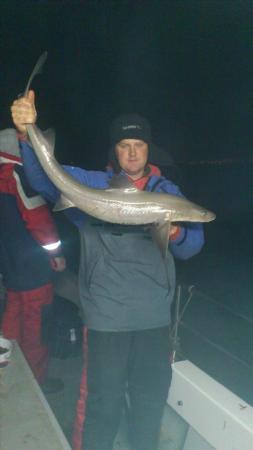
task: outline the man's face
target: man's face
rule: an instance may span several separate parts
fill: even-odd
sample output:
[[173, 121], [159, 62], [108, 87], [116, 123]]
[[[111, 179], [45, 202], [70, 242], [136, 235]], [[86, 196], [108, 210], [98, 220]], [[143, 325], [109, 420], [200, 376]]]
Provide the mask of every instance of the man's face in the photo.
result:
[[122, 169], [134, 180], [135, 180], [143, 176], [148, 157], [148, 144], [142, 140], [132, 139], [124, 139], [117, 143], [115, 149], [116, 156], [119, 164]]

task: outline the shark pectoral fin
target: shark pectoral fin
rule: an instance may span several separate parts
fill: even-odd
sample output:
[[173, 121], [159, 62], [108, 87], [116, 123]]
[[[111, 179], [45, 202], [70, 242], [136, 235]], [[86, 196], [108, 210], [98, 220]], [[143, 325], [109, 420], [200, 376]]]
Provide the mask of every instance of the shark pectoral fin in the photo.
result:
[[153, 238], [160, 250], [163, 257], [164, 258], [166, 258], [169, 240], [169, 234], [171, 226], [171, 222], [165, 221], [167, 222], [161, 222], [157, 224], [153, 224], [151, 227], [151, 233]]
[[53, 211], [61, 211], [75, 206], [71, 201], [62, 195], [61, 195], [59, 199], [55, 205], [53, 209]]

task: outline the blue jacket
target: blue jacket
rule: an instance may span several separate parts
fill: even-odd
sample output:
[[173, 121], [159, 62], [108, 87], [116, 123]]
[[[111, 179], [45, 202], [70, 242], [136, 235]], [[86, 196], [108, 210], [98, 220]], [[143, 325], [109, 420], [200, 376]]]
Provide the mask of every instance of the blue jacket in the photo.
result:
[[[173, 256], [183, 259], [187, 259], [200, 251], [204, 242], [202, 224], [185, 224], [176, 240], [170, 242], [168, 256], [164, 262], [156, 245], [142, 227], [128, 226], [120, 226], [98, 221], [75, 208], [65, 210], [66, 215], [79, 227], [81, 242], [81, 256], [79, 278], [80, 295], [85, 317], [85, 323], [89, 328], [104, 331], [122, 331], [155, 328], [165, 326], [170, 323], [170, 306], [173, 299], [175, 287], [175, 269]], [[36, 157], [24, 141], [21, 145], [24, 166], [27, 176], [33, 188], [50, 201], [55, 203], [61, 195], [45, 174]], [[64, 166], [65, 170], [80, 182], [98, 189], [105, 189], [114, 172], [110, 169], [104, 172], [98, 171], [89, 171], [82, 169], [68, 166]], [[163, 177], [151, 176], [145, 190], [151, 191], [155, 185], [155, 191], [166, 192], [176, 195], [182, 195], [177, 186]]]

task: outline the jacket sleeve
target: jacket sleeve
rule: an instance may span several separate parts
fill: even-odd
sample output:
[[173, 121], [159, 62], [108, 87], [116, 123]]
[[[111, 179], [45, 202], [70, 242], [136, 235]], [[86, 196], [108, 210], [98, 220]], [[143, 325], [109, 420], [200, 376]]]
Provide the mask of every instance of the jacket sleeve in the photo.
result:
[[18, 208], [27, 228], [35, 240], [48, 252], [50, 256], [58, 256], [61, 252], [61, 242], [52, 216], [48, 206], [41, 196], [36, 193], [29, 185], [22, 166], [17, 165], [13, 172], [13, 178], [16, 186], [14, 190]]
[[[37, 192], [44, 198], [54, 204], [57, 202], [60, 197], [60, 192], [51, 181], [41, 166], [33, 150], [26, 141], [21, 140], [20, 145], [21, 155], [26, 176], [29, 182], [33, 189]], [[66, 216], [77, 226], [81, 227], [85, 219], [85, 214], [81, 211], [76, 208], [70, 208], [65, 211]], [[86, 171], [78, 168], [74, 168], [70, 166], [63, 166], [66, 171], [72, 175], [81, 182], [85, 184], [86, 180], [85, 177]]]
[[172, 252], [174, 256], [180, 259], [185, 260], [199, 253], [202, 248], [204, 244], [204, 234], [203, 227], [201, 223], [185, 223], [181, 228], [181, 234], [174, 240], [170, 242], [170, 247]]
[[44, 198], [48, 200], [53, 203], [56, 203], [60, 196], [59, 192], [52, 182], [51, 182], [42, 168], [35, 154], [32, 149], [26, 141], [20, 140], [20, 148], [21, 156], [25, 173], [29, 182], [33, 189], [37, 192]]
[[[176, 258], [184, 260], [188, 259], [193, 256], [199, 253], [202, 248], [204, 244], [204, 234], [203, 225], [200, 223], [187, 222], [180, 224], [180, 232], [175, 239], [170, 241], [170, 249], [172, 253]], [[167, 180], [161, 185], [161, 190], [170, 194], [177, 195], [183, 197], [183, 195], [178, 187], [168, 180]]]

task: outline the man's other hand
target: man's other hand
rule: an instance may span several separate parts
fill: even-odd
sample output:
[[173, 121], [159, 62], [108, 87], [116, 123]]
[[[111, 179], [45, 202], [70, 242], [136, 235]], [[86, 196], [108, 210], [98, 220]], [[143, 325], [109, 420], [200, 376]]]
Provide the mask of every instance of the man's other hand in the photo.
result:
[[51, 259], [50, 261], [52, 269], [57, 272], [63, 272], [66, 268], [66, 261], [64, 256], [57, 256], [55, 257], [51, 257]]

